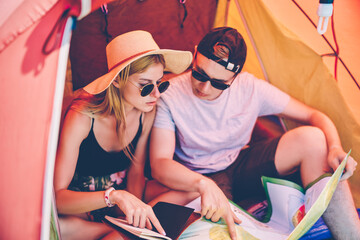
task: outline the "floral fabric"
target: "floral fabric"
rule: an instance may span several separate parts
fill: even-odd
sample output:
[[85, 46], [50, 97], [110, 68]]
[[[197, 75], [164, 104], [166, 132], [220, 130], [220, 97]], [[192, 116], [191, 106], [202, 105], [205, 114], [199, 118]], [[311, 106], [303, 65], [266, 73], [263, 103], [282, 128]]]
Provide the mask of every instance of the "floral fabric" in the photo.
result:
[[[76, 172], [69, 187], [69, 190], [85, 192], [96, 191], [103, 191], [111, 187], [113, 187], [117, 190], [125, 189], [127, 181], [126, 182], [127, 170], [117, 172], [109, 175], [97, 177], [89, 176], [79, 176]], [[115, 210], [114, 212], [115, 208], [110, 208], [106, 207], [101, 209], [100, 209], [89, 212], [88, 213], [89, 220], [96, 221], [101, 221], [105, 215], [116, 216]]]

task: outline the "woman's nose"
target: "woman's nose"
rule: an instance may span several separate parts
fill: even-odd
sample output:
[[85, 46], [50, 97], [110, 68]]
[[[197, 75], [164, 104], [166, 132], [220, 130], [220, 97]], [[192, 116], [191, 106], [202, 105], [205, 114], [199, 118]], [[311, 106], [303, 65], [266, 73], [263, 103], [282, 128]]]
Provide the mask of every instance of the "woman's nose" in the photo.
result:
[[152, 94], [153, 97], [158, 98], [160, 97], [160, 93], [157, 85], [155, 85], [153, 90], [151, 94]]

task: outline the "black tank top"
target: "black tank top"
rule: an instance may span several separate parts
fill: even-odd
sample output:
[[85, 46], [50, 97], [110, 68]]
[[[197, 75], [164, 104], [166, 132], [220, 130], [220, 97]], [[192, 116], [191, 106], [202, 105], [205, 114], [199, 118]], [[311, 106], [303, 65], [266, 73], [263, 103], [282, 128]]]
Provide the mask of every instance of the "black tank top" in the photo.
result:
[[[75, 172], [80, 176], [94, 176], [94, 177], [106, 175], [122, 171], [129, 168], [131, 161], [125, 154], [124, 150], [117, 152], [108, 152], [103, 149], [99, 144], [96, 139], [93, 131], [94, 119], [92, 119], [92, 123], [90, 131], [88, 136], [81, 143], [79, 151], [79, 155]], [[134, 154], [138, 140], [141, 134], [142, 130], [142, 125], [141, 114], [139, 121], [139, 127], [137, 132], [134, 138], [128, 146], [131, 153]]]

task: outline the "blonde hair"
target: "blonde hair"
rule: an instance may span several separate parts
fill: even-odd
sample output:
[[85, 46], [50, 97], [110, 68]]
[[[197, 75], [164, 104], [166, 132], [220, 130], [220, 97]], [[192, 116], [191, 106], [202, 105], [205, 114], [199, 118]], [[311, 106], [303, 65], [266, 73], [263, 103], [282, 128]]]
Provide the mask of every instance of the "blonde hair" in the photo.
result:
[[[151, 55], [143, 57], [135, 61], [128, 65], [118, 74], [114, 80], [119, 84], [118, 88], [112, 84], [102, 93], [95, 95], [89, 95], [83, 94], [72, 102], [71, 109], [78, 111], [91, 117], [91, 118], [108, 116], [110, 115], [114, 115], [116, 122], [116, 133], [117, 133], [121, 143], [124, 144], [126, 124], [126, 115], [123, 95], [124, 87], [132, 74], [144, 72], [153, 64], [160, 63], [165, 67], [165, 61], [163, 55]], [[132, 155], [127, 145], [124, 150], [126, 155], [132, 160]]]

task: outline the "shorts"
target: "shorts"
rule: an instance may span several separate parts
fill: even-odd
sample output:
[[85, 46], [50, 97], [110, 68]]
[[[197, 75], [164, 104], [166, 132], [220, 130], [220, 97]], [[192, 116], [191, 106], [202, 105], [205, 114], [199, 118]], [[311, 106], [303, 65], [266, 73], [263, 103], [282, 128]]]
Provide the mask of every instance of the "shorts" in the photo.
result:
[[[245, 199], [251, 198], [264, 199], [266, 198], [264, 189], [261, 180], [261, 176], [280, 178], [275, 166], [275, 153], [281, 136], [278, 137], [258, 142], [248, 147], [241, 150], [236, 160], [226, 169], [215, 173], [205, 174], [204, 175], [214, 180], [227, 197], [228, 199], [232, 200], [236, 203]], [[300, 176], [298, 172], [282, 178], [293, 181], [301, 185]]]

